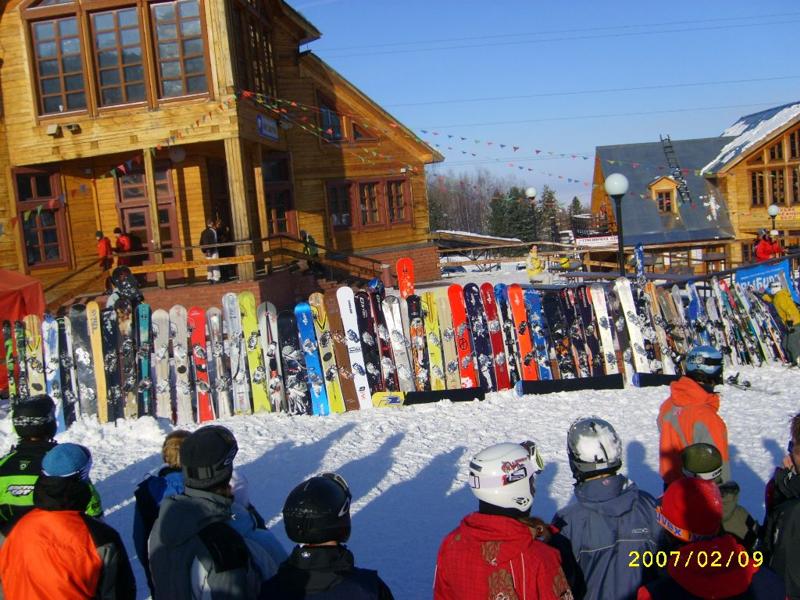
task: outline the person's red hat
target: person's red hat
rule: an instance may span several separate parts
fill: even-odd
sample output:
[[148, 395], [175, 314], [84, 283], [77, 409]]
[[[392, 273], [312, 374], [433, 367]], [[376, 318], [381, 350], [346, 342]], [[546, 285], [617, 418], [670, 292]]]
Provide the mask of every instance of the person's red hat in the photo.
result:
[[657, 518], [660, 525], [676, 538], [688, 542], [711, 538], [717, 535], [721, 526], [723, 513], [722, 500], [718, 487], [713, 481], [694, 478], [684, 478], [674, 481], [667, 489], [657, 510]]

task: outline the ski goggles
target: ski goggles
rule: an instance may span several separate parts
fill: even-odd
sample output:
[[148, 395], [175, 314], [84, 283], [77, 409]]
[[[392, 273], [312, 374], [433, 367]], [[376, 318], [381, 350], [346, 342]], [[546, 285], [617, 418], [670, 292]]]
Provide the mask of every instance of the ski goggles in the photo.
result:
[[684, 528], [680, 527], [673, 523], [663, 514], [661, 505], [656, 508], [656, 516], [658, 524], [672, 535], [677, 538], [685, 542], [692, 542], [711, 539], [715, 536], [712, 535], [701, 535], [695, 534]]
[[540, 474], [543, 470], [545, 465], [542, 457], [535, 442], [531, 440], [527, 440], [519, 444], [527, 450], [531, 459], [532, 463], [536, 468], [534, 472], [536, 474]]
[[717, 358], [717, 357], [698, 356], [695, 356], [687, 358], [687, 362], [698, 365], [720, 366], [724, 363], [722, 357]]
[[689, 478], [694, 478], [712, 481], [717, 480], [721, 476], [722, 470], [721, 465], [720, 467], [711, 471], [707, 472], [693, 472], [685, 468], [682, 469], [683, 475]]

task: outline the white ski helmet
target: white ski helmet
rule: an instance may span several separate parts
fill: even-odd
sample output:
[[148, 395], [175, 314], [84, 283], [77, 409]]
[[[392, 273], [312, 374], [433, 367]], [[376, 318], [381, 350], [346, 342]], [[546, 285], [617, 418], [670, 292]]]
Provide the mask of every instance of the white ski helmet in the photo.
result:
[[501, 443], [489, 447], [476, 454], [469, 462], [469, 484], [473, 493], [479, 500], [498, 507], [514, 509], [524, 512], [531, 508], [534, 494], [534, 476], [537, 471], [537, 467], [531, 457], [532, 453], [527, 447], [516, 443]]
[[573, 422], [568, 431], [567, 440], [567, 446], [570, 468], [576, 480], [580, 482], [591, 476], [615, 472], [622, 466], [622, 444], [620, 439], [612, 425], [606, 421], [597, 417], [589, 417], [579, 419]]

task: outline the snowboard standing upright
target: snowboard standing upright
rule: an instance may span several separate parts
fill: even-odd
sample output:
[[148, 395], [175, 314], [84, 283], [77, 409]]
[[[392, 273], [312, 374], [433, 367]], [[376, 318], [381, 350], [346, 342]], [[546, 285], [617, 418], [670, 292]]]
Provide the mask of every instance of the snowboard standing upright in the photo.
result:
[[247, 371], [240, 309], [237, 295], [233, 293], [226, 293], [222, 299], [223, 305], [222, 309], [223, 315], [224, 330], [227, 335], [227, 346], [231, 373], [234, 414], [251, 414], [250, 393], [247, 378]]
[[481, 300], [479, 287], [474, 283], [469, 283], [463, 287], [465, 301], [478, 367], [480, 385], [487, 391], [493, 391], [497, 390], [491, 341], [485, 311]]
[[651, 371], [647, 353], [644, 346], [645, 342], [639, 322], [634, 303], [630, 282], [627, 278], [621, 277], [615, 280], [614, 288], [617, 293], [627, 328], [628, 337], [632, 354], [633, 365], [638, 373], [650, 373]]
[[25, 354], [27, 366], [28, 386], [28, 390], [29, 396], [45, 393], [46, 388], [43, 352], [42, 346], [41, 325], [39, 317], [35, 315], [26, 315], [23, 320], [25, 328], [25, 341], [26, 343]]
[[354, 293], [351, 288], [345, 286], [338, 288], [336, 294], [343, 326], [345, 340], [348, 350], [353, 378], [360, 409], [369, 409], [373, 406], [362, 347], [358, 330], [358, 319]]
[[374, 320], [372, 314], [371, 301], [367, 292], [361, 291], [354, 295], [357, 322], [366, 372], [370, 390], [372, 393], [385, 390], [382, 375], [378, 343]]
[[27, 369], [27, 363], [25, 350], [26, 346], [25, 335], [25, 325], [20, 321], [14, 321], [14, 343], [17, 353], [17, 365], [18, 369], [17, 382], [17, 386], [18, 402], [25, 402], [29, 397]]
[[266, 302], [264, 307], [265, 313], [265, 327], [261, 325], [263, 320], [259, 319], [260, 328], [267, 330], [268, 335], [267, 339], [269, 343], [265, 358], [266, 363], [269, 369], [269, 391], [274, 410], [288, 412], [282, 373], [282, 365], [280, 355], [280, 347], [278, 335], [278, 312], [276, 306], [270, 302]]
[[542, 309], [551, 334], [554, 352], [559, 373], [561, 379], [573, 379], [579, 377], [569, 335], [569, 327], [558, 292], [546, 292], [542, 297]]
[[210, 395], [211, 390], [209, 381], [205, 315], [205, 311], [199, 307], [190, 307], [187, 314], [187, 324], [190, 335], [192, 361], [194, 368], [197, 417], [197, 421], [201, 423], [215, 419], [214, 411]]
[[500, 283], [494, 286], [495, 298], [497, 302], [498, 312], [501, 324], [506, 357], [506, 362], [508, 367], [510, 386], [514, 387], [521, 378], [521, 372], [519, 366], [516, 333], [513, 317], [509, 306], [508, 285]]
[[46, 389], [46, 393], [51, 396], [56, 406], [60, 407], [62, 403], [62, 399], [58, 339], [58, 325], [56, 320], [51, 314], [46, 313], [42, 321], [42, 339], [44, 354], [44, 365]]
[[602, 357], [604, 364], [604, 370], [607, 375], [620, 373], [615, 350], [613, 332], [613, 322], [609, 317], [604, 288], [599, 285], [592, 285], [588, 290], [590, 300], [592, 304], [596, 317], [599, 333]]
[[170, 332], [172, 339], [172, 351], [174, 359], [175, 373], [176, 424], [181, 425], [194, 422], [194, 414], [191, 385], [189, 376], [190, 366], [188, 342], [189, 338], [188, 327], [188, 317], [186, 308], [181, 305], [175, 305], [169, 310], [170, 324]]
[[[119, 333], [118, 338], [123, 400], [123, 414], [125, 418], [135, 418], [139, 416], [138, 397], [137, 358], [132, 304], [129, 299], [123, 296], [117, 300], [114, 307], [117, 314], [117, 321]], [[75, 334], [73, 326], [73, 339]], [[178, 355], [176, 350], [176, 361]]]
[[5, 361], [8, 377], [9, 400], [12, 407], [17, 403], [18, 399], [16, 383], [17, 374], [16, 373], [16, 363], [14, 351], [14, 337], [12, 325], [9, 320], [4, 320], [2, 326], [5, 355]]
[[436, 301], [436, 296], [434, 292], [424, 292], [421, 297], [423, 319], [426, 338], [430, 371], [431, 389], [435, 391], [446, 389], [446, 379], [444, 367], [443, 347], [438, 316], [438, 307]]
[[529, 322], [524, 300], [524, 294], [520, 284], [513, 284], [508, 287], [509, 304], [514, 324], [519, 350], [520, 368], [523, 380], [529, 381], [538, 380], [538, 373], [536, 357], [534, 351]]
[[104, 308], [101, 312], [101, 335], [104, 360], [103, 361], [107, 391], [107, 412], [108, 420], [112, 422], [124, 417], [122, 397], [122, 392], [118, 344], [119, 330], [116, 311], [112, 308]]
[[59, 354], [62, 400], [61, 404], [56, 406], [56, 415], [58, 427], [62, 431], [75, 422], [76, 414], [79, 410], [77, 382], [72, 347], [72, 336], [70, 319], [63, 316], [58, 318]]
[[453, 327], [452, 312], [448, 295], [446, 288], [437, 288], [434, 293], [436, 302], [441, 344], [442, 348], [444, 365], [445, 379], [447, 389], [461, 389], [458, 352], [456, 345], [455, 332]]
[[368, 283], [368, 291], [380, 356], [382, 378], [385, 388], [389, 391], [399, 391], [399, 383], [385, 316], [382, 309], [382, 305], [385, 298], [385, 288], [380, 278], [375, 278]]
[[352, 370], [349, 353], [337, 296], [334, 292], [325, 292], [324, 297], [324, 306], [328, 319], [341, 389], [343, 401], [347, 411], [358, 410], [360, 406]]
[[398, 281], [398, 287], [401, 298], [406, 299], [415, 292], [414, 264], [412, 259], [408, 258], [399, 258], [396, 264], [396, 268]]
[[307, 381], [311, 398], [312, 414], [324, 416], [330, 414], [330, 409], [326, 390], [324, 374], [320, 357], [311, 306], [305, 302], [300, 302], [295, 307], [295, 318], [298, 330], [298, 340], [303, 351], [306, 368]]
[[528, 316], [534, 352], [536, 358], [538, 374], [540, 380], [553, 380], [553, 374], [550, 359], [549, 331], [542, 307], [541, 297], [538, 291], [531, 289], [524, 290], [524, 299], [526, 308], [528, 312]]
[[170, 320], [168, 311], [162, 309], [158, 309], [152, 312], [153, 356], [155, 379], [155, 392], [156, 404], [155, 411], [156, 417], [168, 419], [171, 423], [173, 419], [172, 412], [170, 386], [169, 348]]
[[415, 294], [411, 294], [406, 300], [408, 309], [411, 347], [412, 364], [414, 372], [416, 390], [420, 392], [431, 390], [428, 353], [426, 346], [426, 335], [422, 313], [421, 298]]
[[91, 301], [86, 304], [86, 312], [91, 350], [94, 367], [96, 398], [97, 409], [96, 413], [100, 423], [108, 423], [108, 389], [104, 364], [105, 354], [102, 342], [102, 325], [100, 308], [97, 302]]
[[139, 395], [139, 415], [154, 415], [154, 408], [152, 400], [151, 355], [150, 306], [144, 302], [136, 306], [136, 318], [138, 337], [138, 369], [139, 383], [138, 387]]
[[231, 403], [231, 381], [227, 356], [224, 350], [223, 323], [221, 310], [215, 306], [206, 310], [206, 318], [208, 333], [208, 341], [209, 353], [208, 360], [210, 379], [212, 386], [212, 391], [215, 402], [215, 412], [219, 418], [231, 416], [232, 412]]
[[337, 366], [334, 342], [325, 305], [325, 300], [323, 294], [316, 292], [310, 295], [309, 299], [321, 361], [322, 368], [330, 411], [336, 413], [342, 413], [346, 410], [342, 393], [342, 387]]
[[508, 389], [510, 385], [502, 328], [494, 291], [494, 288], [491, 283], [486, 282], [480, 286], [480, 293], [486, 317], [493, 358], [495, 376], [498, 390]]
[[472, 343], [462, 286], [455, 284], [449, 286], [447, 291], [450, 304], [457, 351], [458, 353], [460, 379], [462, 388], [471, 388], [478, 387], [479, 382], [476, 370]]
[[293, 415], [312, 414], [312, 405], [309, 388], [306, 376], [306, 365], [304, 359], [304, 354], [299, 341], [299, 334], [294, 314], [290, 311], [283, 311], [278, 314], [278, 337], [281, 350], [282, 368], [285, 384], [286, 395], [288, 406], [288, 413]]
[[402, 324], [401, 305], [404, 301], [396, 296], [387, 296], [383, 302], [383, 312], [387, 322], [387, 327], [395, 361], [400, 391], [405, 392], [414, 391], [416, 388], [413, 369], [409, 355], [409, 348], [410, 344], [404, 333]]
[[238, 299], [240, 309], [244, 343], [250, 376], [253, 405], [254, 412], [271, 411], [272, 407], [269, 398], [267, 375], [260, 343], [255, 298], [253, 293], [249, 291], [244, 291], [239, 294]]
[[82, 304], [74, 304], [70, 309], [70, 318], [75, 362], [81, 412], [84, 416], [97, 415], [97, 395], [96, 384], [86, 310], [86, 306]]

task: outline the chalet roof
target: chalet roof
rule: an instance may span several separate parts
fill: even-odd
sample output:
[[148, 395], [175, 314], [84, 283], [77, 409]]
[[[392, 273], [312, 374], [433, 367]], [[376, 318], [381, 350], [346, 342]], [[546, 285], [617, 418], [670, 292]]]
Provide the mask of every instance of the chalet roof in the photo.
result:
[[[410, 129], [404, 125], [381, 106], [317, 55], [310, 51], [300, 53], [301, 59], [323, 70], [327, 77], [335, 77], [356, 96], [386, 120], [386, 125], [390, 125], [393, 129], [401, 134], [401, 138], [413, 147], [432, 157], [426, 163], [444, 162], [444, 156], [421, 139]], [[366, 115], [364, 120], [368, 123], [370, 118]]]
[[[682, 169], [692, 199], [691, 203], [682, 203], [676, 191], [675, 200], [678, 204], [677, 213], [661, 213], [652, 198], [650, 186], [654, 180], [669, 173], [664, 171], [667, 162], [662, 142], [600, 146], [596, 148], [596, 155], [604, 176], [614, 172], [625, 174], [629, 182], [629, 190], [623, 199], [623, 219], [625, 244], [630, 245], [638, 243], [649, 244], [681, 243], [735, 237], [725, 198], [714, 182], [707, 180], [699, 174], [699, 167], [718, 154], [723, 146], [731, 140], [730, 136], [684, 140], [671, 140], [679, 164]], [[602, 181], [594, 182], [602, 186]]]
[[705, 174], [716, 173], [730, 166], [745, 154], [752, 147], [800, 116], [800, 102], [794, 102], [748, 115], [742, 117], [723, 132], [722, 136], [730, 136], [734, 138], [722, 148], [718, 154], [701, 170]]
[[319, 39], [322, 35], [320, 31], [296, 9], [291, 6], [284, 0], [280, 0], [280, 5], [285, 14], [305, 33], [305, 37], [298, 42], [302, 44], [308, 43]]

